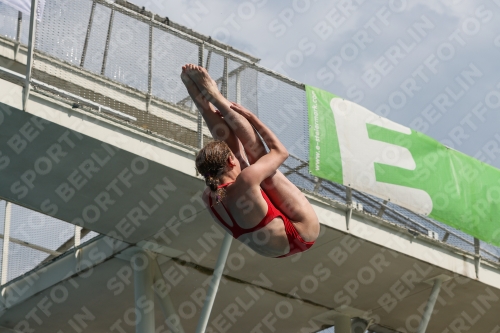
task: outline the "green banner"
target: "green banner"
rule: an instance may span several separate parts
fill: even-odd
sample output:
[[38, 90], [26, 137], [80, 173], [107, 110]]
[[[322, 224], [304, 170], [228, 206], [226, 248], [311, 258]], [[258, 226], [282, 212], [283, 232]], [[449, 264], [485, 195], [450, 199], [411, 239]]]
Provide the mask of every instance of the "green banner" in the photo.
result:
[[306, 86], [309, 114], [310, 142], [310, 171], [313, 175], [352, 187], [357, 190], [380, 197], [420, 214], [426, 215], [496, 246], [500, 245], [500, 170], [457, 151], [446, 147], [434, 139], [377, 115], [363, 107], [317, 88]]

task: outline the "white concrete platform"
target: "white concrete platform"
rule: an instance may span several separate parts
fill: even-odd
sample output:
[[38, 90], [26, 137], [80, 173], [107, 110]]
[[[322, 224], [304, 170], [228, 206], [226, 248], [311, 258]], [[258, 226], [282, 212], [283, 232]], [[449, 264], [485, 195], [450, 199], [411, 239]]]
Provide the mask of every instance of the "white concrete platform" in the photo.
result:
[[[75, 109], [64, 103], [35, 92], [31, 96], [26, 113], [20, 110], [21, 86], [1, 80], [0, 162], [0, 197], [123, 241], [122, 247], [94, 253], [107, 253], [104, 261], [90, 260], [92, 268], [75, 273], [81, 262], [65, 261], [65, 265], [57, 265], [61, 258], [10, 283], [6, 288], [25, 283], [28, 287], [20, 292], [12, 287], [3, 300], [9, 304], [0, 317], [0, 326], [21, 331], [28, 326], [38, 332], [71, 332], [77, 329], [95, 332], [133, 332], [134, 293], [128, 256], [122, 253], [125, 248], [135, 246], [155, 252], [164, 277], [171, 290], [170, 296], [186, 332], [192, 332], [196, 325], [207, 280], [212, 273], [223, 236], [222, 230], [215, 225], [202, 205], [199, 196], [204, 184], [194, 171], [194, 150], [150, 135], [102, 116]], [[360, 310], [364, 319], [373, 319], [379, 326], [401, 331], [415, 332], [432, 287], [425, 281], [444, 274], [452, 279], [444, 284], [427, 332], [495, 332], [498, 328], [500, 275], [499, 266], [484, 261], [477, 279], [473, 258], [462, 251], [426, 237], [410, 235], [406, 230], [363, 212], [354, 211], [349, 230], [345, 229], [347, 206], [318, 197], [308, 196], [322, 223], [322, 234], [315, 246], [304, 254], [279, 260], [260, 257], [235, 241], [232, 246], [223, 279], [209, 323], [212, 332], [314, 332], [334, 322], [328, 316], [332, 309], [341, 313], [346, 306]], [[168, 332], [159, 304], [154, 309], [158, 332]], [[88, 256], [91, 252], [89, 243], [80, 250]]]

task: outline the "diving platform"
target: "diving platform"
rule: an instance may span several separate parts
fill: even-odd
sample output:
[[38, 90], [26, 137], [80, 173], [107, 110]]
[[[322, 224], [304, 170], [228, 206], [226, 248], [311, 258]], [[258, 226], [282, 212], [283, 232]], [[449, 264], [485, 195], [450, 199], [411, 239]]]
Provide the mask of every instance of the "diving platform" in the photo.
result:
[[[0, 197], [8, 201], [100, 233], [102, 238], [81, 247], [79, 260], [73, 252], [56, 258], [43, 266], [3, 286], [5, 303], [0, 325], [21, 331], [25, 324], [37, 331], [71, 331], [73, 325], [88, 325], [89, 331], [134, 331], [135, 314], [127, 311], [134, 308], [134, 272], [130, 263], [148, 251], [158, 264], [164, 278], [165, 287], [186, 333], [194, 330], [224, 235], [224, 231], [215, 224], [201, 202], [202, 181], [193, 168], [195, 150], [147, 134], [101, 116], [76, 108], [33, 90], [25, 112], [21, 108], [22, 87], [2, 79], [0, 90], [9, 92], [9, 104], [2, 103], [1, 152], [12, 161], [2, 172]], [[486, 331], [495, 329], [498, 305], [499, 272], [497, 267], [483, 260], [478, 278], [474, 257], [426, 236], [416, 235], [383, 219], [332, 200], [306, 193], [321, 221], [321, 235], [312, 249], [303, 254], [279, 260], [261, 257], [239, 242], [232, 244], [209, 324], [213, 331], [286, 332], [302, 327], [304, 332], [314, 332], [335, 323], [335, 314], [343, 309], [358, 309], [357, 317], [376, 320], [377, 325], [395, 329], [417, 326], [432, 287], [427, 281], [446, 275], [436, 308], [440, 318], [429, 323], [429, 330], [442, 330], [478, 317], [474, 327]], [[166, 322], [160, 306], [156, 305], [155, 316], [157, 324]], [[346, 218], [352, 213], [347, 230]]]
[[[0, 332], [196, 332], [201, 314], [206, 313], [207, 332], [316, 332], [335, 326], [337, 333], [350, 332], [499, 332], [500, 258], [495, 248], [476, 242], [455, 230], [377, 199], [333, 183], [316, 179], [308, 174], [307, 153], [289, 158], [282, 170], [303, 191], [318, 215], [321, 225], [320, 237], [310, 251], [282, 259], [264, 258], [237, 241], [230, 243], [223, 229], [216, 225], [200, 199], [205, 184], [194, 168], [194, 157], [201, 144], [210, 137], [183, 91], [161, 96], [154, 94], [154, 78], [143, 88], [127, 75], [128, 83], [59, 58], [46, 51], [35, 51], [32, 82], [27, 100], [24, 76], [28, 48], [2, 36], [0, 40], [0, 181], [0, 198], [10, 203], [101, 234], [87, 242], [80, 244], [1, 285]], [[260, 118], [276, 126], [280, 120], [265, 112], [266, 108], [282, 101], [288, 114], [300, 114], [289, 128], [307, 131], [303, 88], [301, 84], [261, 67], [243, 54], [231, 52], [187, 32], [150, 19], [151, 29], [162, 29], [196, 44], [194, 60], [205, 65], [220, 57], [211, 70], [220, 70], [220, 85], [226, 95], [257, 109]], [[114, 11], [145, 23], [149, 14], [104, 1], [88, 1], [88, 10]], [[202, 312], [213, 277], [218, 272], [221, 278], [211, 312]], [[280, 136], [293, 153], [297, 132], [292, 137], [283, 130]], [[220, 252], [225, 246], [228, 251], [225, 265], [220, 265]], [[282, 93], [276, 101], [270, 101], [267, 93], [277, 96], [276, 90]]]

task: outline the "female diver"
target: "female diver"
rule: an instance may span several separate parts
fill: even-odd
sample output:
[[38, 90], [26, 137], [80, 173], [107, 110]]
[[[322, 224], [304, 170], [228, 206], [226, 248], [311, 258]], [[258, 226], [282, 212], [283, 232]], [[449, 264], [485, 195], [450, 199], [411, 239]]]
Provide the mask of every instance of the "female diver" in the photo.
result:
[[[195, 104], [201, 113], [215, 140], [201, 149], [196, 158], [196, 167], [199, 173], [204, 176], [207, 187], [203, 194], [203, 199], [214, 219], [235, 238], [244, 243], [262, 256], [279, 258], [305, 251], [311, 247], [318, 236], [320, 227], [318, 219], [312, 207], [301, 191], [284, 176], [277, 168], [289, 157], [287, 150], [271, 130], [267, 127], [252, 113], [239, 104], [229, 102], [219, 91], [216, 84], [203, 67], [188, 64], [182, 67], [181, 78]], [[267, 152], [260, 138], [259, 133], [270, 150]]]

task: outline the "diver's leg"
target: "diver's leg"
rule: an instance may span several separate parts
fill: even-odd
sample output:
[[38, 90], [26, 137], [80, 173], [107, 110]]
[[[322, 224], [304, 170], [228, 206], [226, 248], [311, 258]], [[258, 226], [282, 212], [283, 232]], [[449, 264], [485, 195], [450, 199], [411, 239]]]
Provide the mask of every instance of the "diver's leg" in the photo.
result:
[[[262, 182], [261, 186], [275, 206], [293, 222], [298, 231], [305, 241], [312, 241], [316, 239], [319, 233], [319, 223], [317, 216], [308, 200], [301, 191], [278, 170], [273, 176], [269, 177]], [[257, 142], [253, 143], [253, 146], [261, 145], [265, 147], [260, 139], [257, 135]], [[233, 102], [232, 107], [236, 109], [245, 107]], [[256, 157], [259, 158], [265, 154], [265, 150], [261, 149]], [[234, 132], [238, 135], [238, 130]], [[247, 122], [249, 121], [244, 117]]]
[[[273, 176], [268, 178], [261, 184], [264, 189], [275, 206], [293, 222], [304, 240], [309, 241], [315, 240], [319, 232], [319, 224], [315, 213], [312, 207], [301, 191], [292, 183], [278, 170]], [[219, 92], [214, 82], [202, 67], [192, 65], [188, 73], [198, 86], [206, 98], [212, 102], [220, 111], [224, 115], [224, 119], [233, 130], [235, 134], [241, 141], [251, 164], [267, 153], [266, 152], [264, 145], [260, 138], [246, 118], [230, 108], [233, 107], [237, 108], [242, 106], [228, 101]]]
[[216, 111], [214, 107], [201, 93], [197, 86], [187, 73], [187, 66], [182, 67], [181, 79], [194, 103], [202, 115], [214, 139], [226, 142], [233, 153], [239, 160], [242, 168], [244, 168], [248, 163], [245, 158], [241, 144], [231, 129]]
[[215, 82], [210, 77], [207, 71], [202, 67], [194, 65], [187, 65], [187, 73], [194, 81], [206, 99], [212, 103], [217, 108], [224, 118], [225, 121], [233, 131], [241, 142], [248, 157], [250, 164], [254, 163], [259, 157], [266, 153], [266, 151], [258, 135], [248, 121], [242, 116], [233, 110], [231, 110], [232, 103], [225, 98], [219, 91]]

